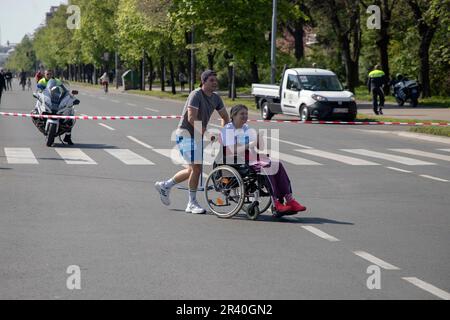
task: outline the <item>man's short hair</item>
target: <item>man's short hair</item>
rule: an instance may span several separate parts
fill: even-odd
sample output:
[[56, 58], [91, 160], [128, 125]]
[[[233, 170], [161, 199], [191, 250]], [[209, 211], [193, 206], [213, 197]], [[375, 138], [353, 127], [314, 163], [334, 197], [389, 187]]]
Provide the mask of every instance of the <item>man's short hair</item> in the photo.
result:
[[206, 82], [210, 76], [217, 76], [216, 72], [212, 70], [208, 70], [210, 69], [206, 70], [201, 74], [201, 80], [202, 84]]

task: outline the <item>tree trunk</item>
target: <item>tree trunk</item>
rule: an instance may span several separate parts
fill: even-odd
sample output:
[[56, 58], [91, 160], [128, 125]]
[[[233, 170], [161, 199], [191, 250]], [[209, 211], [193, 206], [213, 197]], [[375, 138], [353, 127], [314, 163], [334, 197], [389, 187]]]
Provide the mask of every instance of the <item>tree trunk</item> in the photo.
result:
[[213, 52], [209, 51], [208, 52], [207, 56], [208, 60], [208, 67], [210, 70], [214, 70], [214, 61], [215, 55], [217, 51], [215, 48]]
[[252, 61], [251, 62], [251, 69], [252, 79], [252, 83], [259, 83], [258, 65], [257, 64], [256, 57], [253, 57]]
[[429, 76], [430, 71], [429, 60], [429, 51], [431, 43], [432, 38], [434, 34], [435, 29], [431, 30], [429, 32], [421, 39], [421, 43], [419, 48], [420, 66], [419, 80], [422, 86], [422, 98], [431, 97], [430, 77]]
[[153, 77], [153, 61], [151, 57], [149, 57], [149, 81], [148, 79], [149, 83], [149, 91], [152, 91]]
[[171, 59], [169, 62], [170, 75], [170, 79], [172, 92], [175, 96], [176, 92], [176, 88], [175, 77], [173, 63]]
[[163, 55], [160, 59], [160, 65], [161, 69], [160, 73], [161, 91], [165, 91], [165, 61]]

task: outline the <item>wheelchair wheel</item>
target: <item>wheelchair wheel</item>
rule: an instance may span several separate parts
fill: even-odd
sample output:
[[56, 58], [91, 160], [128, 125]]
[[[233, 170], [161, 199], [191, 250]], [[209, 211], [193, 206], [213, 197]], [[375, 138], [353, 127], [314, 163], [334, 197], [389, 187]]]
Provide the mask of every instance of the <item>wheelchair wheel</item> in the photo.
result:
[[269, 190], [267, 190], [267, 188], [264, 184], [261, 188], [260, 193], [259, 204], [258, 208], [259, 210], [259, 214], [261, 214], [265, 212], [271, 207], [272, 203], [272, 202]]
[[205, 196], [206, 202], [210, 210], [217, 216], [221, 218], [230, 218], [239, 212], [242, 208], [245, 199], [244, 192], [244, 183], [239, 173], [233, 168], [226, 165], [216, 167], [210, 174], [209, 174], [205, 184]]

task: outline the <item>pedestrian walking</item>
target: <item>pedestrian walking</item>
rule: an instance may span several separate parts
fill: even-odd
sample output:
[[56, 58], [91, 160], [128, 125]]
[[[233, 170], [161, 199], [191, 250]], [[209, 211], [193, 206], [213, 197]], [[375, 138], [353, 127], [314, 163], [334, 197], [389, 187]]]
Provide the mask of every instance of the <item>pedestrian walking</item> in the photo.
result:
[[215, 109], [222, 118], [222, 127], [231, 120], [230, 119], [223, 102], [219, 95], [215, 92], [218, 88], [218, 80], [215, 72], [211, 70], [205, 70], [201, 76], [201, 87], [191, 92], [185, 104], [182, 114], [182, 118], [178, 126], [176, 134], [176, 142], [182, 157], [188, 164], [188, 168], [180, 171], [174, 175], [171, 179], [164, 181], [156, 182], [155, 187], [160, 195], [161, 200], [164, 205], [170, 205], [170, 200], [169, 195], [172, 187], [184, 181], [188, 180], [189, 190], [189, 200], [185, 211], [189, 213], [194, 213], [201, 214], [207, 212], [199, 204], [196, 198], [196, 194], [200, 176], [202, 170], [203, 150], [201, 142], [211, 116]]
[[385, 99], [383, 88], [388, 83], [387, 78], [384, 72], [380, 69], [380, 65], [376, 64], [374, 68], [369, 74], [367, 84], [369, 93], [372, 93], [372, 98], [373, 110], [376, 115], [383, 114], [384, 101]]
[[3, 69], [0, 69], [0, 103], [1, 105], [1, 101], [2, 95], [4, 90], [6, 90], [6, 81]]

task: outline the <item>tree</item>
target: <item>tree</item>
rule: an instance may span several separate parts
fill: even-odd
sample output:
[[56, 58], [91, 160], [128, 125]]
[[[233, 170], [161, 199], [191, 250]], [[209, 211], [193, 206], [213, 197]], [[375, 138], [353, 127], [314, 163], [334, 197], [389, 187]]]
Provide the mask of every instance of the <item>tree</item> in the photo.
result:
[[359, 81], [359, 61], [361, 46], [360, 10], [359, 1], [357, 0], [326, 0], [317, 5], [320, 10], [328, 19], [332, 26], [342, 53], [343, 61], [345, 66], [346, 80], [349, 90], [353, 92]]
[[450, 2], [447, 0], [407, 0], [407, 3], [411, 8], [417, 23], [417, 28], [421, 39], [419, 49], [420, 68], [419, 79], [422, 85], [422, 97], [431, 97], [430, 76], [429, 51], [434, 35], [439, 26], [439, 22], [442, 16], [449, 13], [450, 7]]

